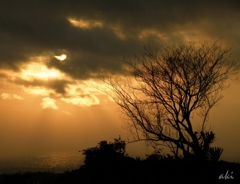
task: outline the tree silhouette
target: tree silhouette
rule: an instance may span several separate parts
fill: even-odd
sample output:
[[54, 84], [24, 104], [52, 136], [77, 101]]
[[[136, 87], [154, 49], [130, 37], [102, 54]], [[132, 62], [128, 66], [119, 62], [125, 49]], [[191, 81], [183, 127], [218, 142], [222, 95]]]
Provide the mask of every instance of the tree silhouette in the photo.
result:
[[[200, 44], [183, 44], [166, 47], [162, 46], [160, 50], [154, 50], [149, 47], [145, 47], [141, 55], [127, 58], [123, 56], [123, 61], [126, 65], [125, 70], [128, 74], [120, 78], [115, 78], [111, 76], [104, 80], [112, 92], [105, 90], [115, 101], [119, 106], [124, 116], [125, 126], [133, 137], [133, 141], [144, 141], [169, 147], [176, 157], [184, 156], [184, 158], [191, 158], [199, 160], [206, 160], [209, 147], [215, 140], [215, 134], [207, 128], [206, 124], [208, 120], [210, 110], [222, 97], [220, 91], [228, 87], [226, 81], [239, 72], [239, 66], [235, 61], [230, 58], [231, 53], [231, 49], [223, 47], [217, 41], [210, 45], [206, 43]], [[198, 115], [202, 121], [198, 124], [194, 123], [194, 115]]]

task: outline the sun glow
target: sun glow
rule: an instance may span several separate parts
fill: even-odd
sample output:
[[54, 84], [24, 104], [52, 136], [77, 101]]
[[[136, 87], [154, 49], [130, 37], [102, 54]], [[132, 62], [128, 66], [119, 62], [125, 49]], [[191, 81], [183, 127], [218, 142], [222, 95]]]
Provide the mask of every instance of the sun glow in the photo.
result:
[[54, 77], [58, 76], [58, 73], [56, 72], [39, 72], [37, 73], [29, 72], [30, 75], [37, 77]]
[[45, 66], [46, 65], [35, 63], [30, 63], [26, 68], [22, 70], [22, 79], [29, 80], [35, 79], [36, 78], [44, 80], [48, 80], [49, 78], [53, 78], [60, 77], [61, 75], [60, 71], [59, 71], [55, 69], [50, 69]]
[[59, 56], [54, 56], [55, 58], [61, 61], [64, 61], [67, 57], [67, 55], [65, 54], [63, 54]]
[[73, 26], [78, 27], [84, 29], [90, 29], [94, 27], [98, 27], [102, 28], [103, 27], [103, 23], [99, 21], [92, 21], [80, 19], [81, 20], [72, 19], [74, 18], [69, 18], [68, 20]]

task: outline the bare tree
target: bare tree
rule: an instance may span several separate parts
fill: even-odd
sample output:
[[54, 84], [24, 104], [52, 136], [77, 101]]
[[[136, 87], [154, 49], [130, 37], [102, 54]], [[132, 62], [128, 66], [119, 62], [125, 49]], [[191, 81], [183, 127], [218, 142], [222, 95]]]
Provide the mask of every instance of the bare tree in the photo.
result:
[[[220, 92], [229, 86], [226, 82], [233, 76], [238, 73], [239, 66], [235, 61], [231, 59], [231, 49], [223, 47], [217, 42], [210, 45], [206, 43], [200, 44], [185, 44], [175, 45], [168, 47], [161, 46], [159, 50], [154, 50], [149, 47], [145, 47], [141, 55], [130, 58], [123, 57], [123, 60], [127, 67], [126, 70], [128, 74], [122, 80], [118, 78], [115, 81], [112, 76], [104, 81], [109, 85], [113, 93], [109, 93], [118, 105], [124, 115], [126, 128], [130, 131], [134, 141], [139, 141], [144, 140], [150, 142], [161, 143], [161, 145], [168, 146], [177, 158], [182, 155], [186, 158], [193, 157], [199, 159], [206, 159], [209, 147], [215, 140], [215, 134], [207, 128], [206, 124], [208, 120], [209, 113], [211, 109], [222, 97]], [[195, 124], [194, 115], [198, 115], [201, 119], [201, 123]]]

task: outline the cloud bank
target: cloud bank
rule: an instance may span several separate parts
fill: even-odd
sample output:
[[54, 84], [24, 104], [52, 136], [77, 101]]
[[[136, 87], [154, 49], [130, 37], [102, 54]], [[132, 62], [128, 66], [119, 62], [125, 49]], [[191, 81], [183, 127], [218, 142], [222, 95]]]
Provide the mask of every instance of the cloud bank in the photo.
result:
[[[107, 74], [123, 74], [121, 56], [133, 56], [139, 53], [145, 43], [147, 45], [167, 44], [196, 41], [202, 40], [211, 41], [221, 38], [223, 43], [233, 46], [234, 51], [240, 50], [240, 37], [239, 33], [240, 27], [240, 2], [236, 0], [229, 1], [221, 0], [216, 2], [204, 0], [190, 1], [191, 0], [175, 1], [171, 0], [167, 1], [159, 0], [130, 0], [115, 1], [99, 0], [88, 1], [78, 0], [59, 1], [35, 0], [36, 1], [24, 0], [20, 1], [15, 0], [1, 1], [0, 12], [0, 78], [8, 82], [23, 86], [26, 92], [38, 94], [47, 97], [60, 98], [67, 103], [72, 103], [76, 105], [87, 104], [98, 104], [99, 101], [96, 96], [89, 93], [74, 95], [69, 92], [69, 86], [82, 83], [84, 81], [95, 80], [100, 78]], [[234, 57], [240, 58], [239, 52], [235, 52]]]

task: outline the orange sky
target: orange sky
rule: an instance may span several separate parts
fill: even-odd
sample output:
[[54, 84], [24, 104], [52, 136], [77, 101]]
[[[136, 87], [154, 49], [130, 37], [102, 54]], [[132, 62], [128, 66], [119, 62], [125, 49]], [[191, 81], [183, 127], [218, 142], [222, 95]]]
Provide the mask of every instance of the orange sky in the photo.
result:
[[[120, 115], [114, 102], [105, 94], [98, 90], [95, 86], [102, 85], [91, 80], [85, 81], [80, 84], [76, 80], [74, 85], [69, 85], [68, 96], [51, 96], [52, 91], [43, 87], [35, 87], [29, 86], [25, 87], [21, 85], [5, 82], [1, 82], [0, 97], [1, 105], [0, 109], [1, 133], [0, 146], [2, 151], [1, 155], [29, 154], [39, 152], [64, 151], [78, 151], [95, 145], [102, 140], [112, 140], [120, 135], [126, 139], [126, 131], [121, 128], [122, 126]], [[41, 71], [33, 72], [31, 65], [28, 70], [16, 73], [10, 73], [13, 81], [15, 76], [29, 82], [37, 80], [41, 83], [48, 83], [51, 79], [55, 77], [50, 75], [52, 71], [44, 68], [44, 75], [40, 77]], [[25, 76], [27, 72], [31, 76]], [[5, 70], [3, 72], [8, 74]]]
[[[53, 95], [54, 92], [49, 89], [43, 87], [27, 86], [20, 85], [6, 80], [1, 82], [0, 95], [0, 100], [1, 104], [0, 111], [0, 131], [1, 129], [0, 139], [1, 155], [32, 154], [38, 152], [65, 151], [76, 151], [96, 145], [101, 140], [112, 140], [120, 135], [127, 141], [127, 132], [122, 128], [123, 124], [120, 117], [121, 116], [115, 103], [105, 94], [94, 87], [102, 87], [102, 83], [94, 82], [94, 80], [86, 80], [82, 82], [75, 80], [75, 84], [67, 86], [68, 95], [64, 96]], [[224, 148], [223, 157], [229, 160], [239, 160], [240, 141], [239, 140], [239, 119], [240, 99], [238, 94], [240, 94], [240, 80], [232, 82], [231, 87], [224, 91], [224, 97], [212, 111], [210, 115], [210, 123], [218, 138], [218, 140], [213, 144]], [[63, 76], [60, 71], [45, 68], [44, 65], [40, 66], [31, 63], [25, 69], [17, 72], [10, 72], [11, 81], [18, 79], [29, 82], [36, 81], [47, 86], [50, 81]], [[129, 145], [127, 150], [131, 155], [138, 156], [143, 156], [148, 151], [143, 144]], [[7, 70], [2, 72], [8, 74]]]
[[[1, 3], [0, 10], [0, 135], [0, 156], [24, 154], [29, 155], [35, 152], [64, 151], [76, 151], [96, 145], [100, 141], [105, 139], [111, 141], [121, 135], [123, 139], [127, 141], [127, 132], [122, 128], [123, 124], [117, 106], [108, 96], [96, 88], [105, 86], [99, 80], [106, 73], [113, 75], [124, 75], [122, 68], [123, 64], [120, 60], [122, 56], [132, 56], [139, 54], [144, 44], [154, 45], [159, 44], [165, 45], [203, 41], [213, 41], [220, 38], [223, 45], [232, 46], [233, 58], [239, 61], [240, 37], [239, 33], [240, 23], [240, 3], [221, 0], [216, 4], [205, 0], [193, 2], [186, 0], [180, 2], [172, 1], [123, 1], [116, 3], [105, 1], [92, 3], [84, 1], [63, 1], [56, 3], [52, 1], [22, 1], [10, 0]], [[231, 87], [224, 91], [224, 97], [210, 114], [210, 121], [218, 140], [213, 144], [224, 148], [222, 158], [227, 160], [240, 162], [240, 143], [239, 139], [240, 121], [240, 79], [231, 82]], [[147, 151], [143, 144], [133, 144], [127, 146], [127, 152], [134, 156], [143, 156]]]

